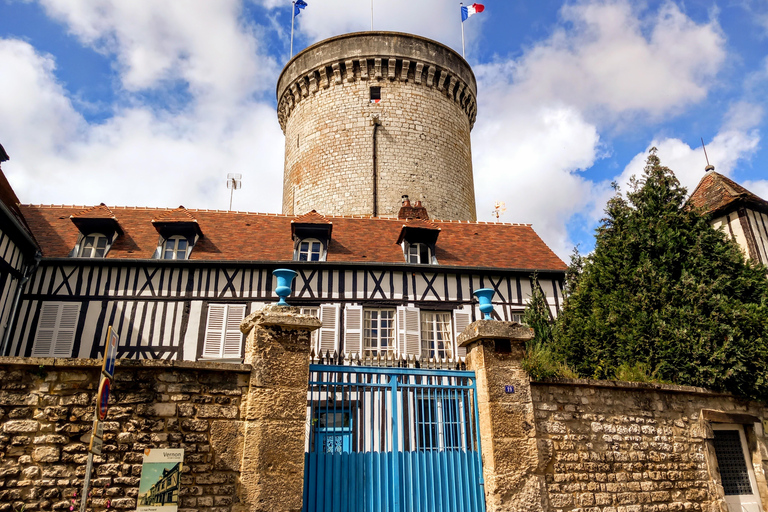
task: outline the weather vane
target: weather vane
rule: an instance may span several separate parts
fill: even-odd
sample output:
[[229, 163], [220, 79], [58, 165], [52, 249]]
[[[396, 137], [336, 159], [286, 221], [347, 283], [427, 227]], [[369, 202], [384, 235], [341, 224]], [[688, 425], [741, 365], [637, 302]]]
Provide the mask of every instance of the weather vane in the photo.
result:
[[230, 197], [230, 201], [229, 210], [232, 211], [232, 204], [233, 194], [234, 190], [240, 189], [242, 186], [241, 178], [242, 180], [242, 174], [236, 173], [227, 173], [227, 188], [231, 190]]
[[499, 217], [505, 213], [506, 209], [506, 207], [505, 202], [500, 201], [496, 201], [494, 204], [494, 209], [491, 213], [497, 220], [498, 222]]

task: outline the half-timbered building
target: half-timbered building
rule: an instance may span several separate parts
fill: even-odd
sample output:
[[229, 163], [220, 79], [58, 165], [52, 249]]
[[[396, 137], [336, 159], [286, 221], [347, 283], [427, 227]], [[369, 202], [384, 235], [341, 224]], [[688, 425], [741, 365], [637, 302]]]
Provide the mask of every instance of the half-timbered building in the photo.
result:
[[536, 272], [554, 317], [561, 303], [565, 266], [528, 225], [426, 220], [426, 209], [403, 206], [401, 218], [325, 217], [314, 212], [301, 216], [272, 215], [178, 208], [172, 210], [98, 206], [90, 208], [58, 206], [21, 205], [19, 209], [39, 244], [43, 257], [22, 292], [13, 330], [4, 354], [17, 356], [98, 357], [109, 325], [120, 333], [120, 357], [241, 361], [244, 341], [238, 327], [245, 315], [276, 299], [272, 271], [283, 266], [298, 271], [290, 303], [320, 317], [324, 326], [315, 334], [316, 352], [337, 352], [353, 358], [427, 358], [453, 360], [464, 355], [454, 339], [478, 314], [472, 292], [480, 287], [494, 289], [495, 317], [519, 321], [531, 291], [531, 276]]

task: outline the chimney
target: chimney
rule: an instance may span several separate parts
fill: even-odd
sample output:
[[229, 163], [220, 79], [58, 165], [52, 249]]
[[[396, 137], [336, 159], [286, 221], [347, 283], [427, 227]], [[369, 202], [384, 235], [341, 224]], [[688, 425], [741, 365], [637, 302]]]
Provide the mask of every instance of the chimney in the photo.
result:
[[429, 218], [426, 208], [423, 206], [421, 201], [415, 201], [412, 206], [410, 201], [407, 195], [403, 195], [402, 205], [398, 214], [398, 219], [403, 220], [419, 219], [424, 220], [428, 220]]

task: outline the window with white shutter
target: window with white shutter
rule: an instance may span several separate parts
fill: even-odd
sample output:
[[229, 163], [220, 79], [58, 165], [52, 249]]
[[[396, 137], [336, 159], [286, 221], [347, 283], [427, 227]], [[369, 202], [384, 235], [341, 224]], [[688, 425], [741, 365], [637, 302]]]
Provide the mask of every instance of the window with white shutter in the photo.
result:
[[345, 312], [344, 350], [347, 355], [353, 354], [360, 355], [362, 350], [363, 332], [362, 324], [363, 322], [363, 310], [362, 306], [352, 305], [345, 305]]
[[318, 333], [318, 344], [320, 351], [324, 354], [328, 352], [335, 353], [339, 352], [339, 336], [340, 304], [324, 304], [320, 306], [320, 318], [322, 325], [319, 330], [313, 332]]
[[73, 350], [76, 331], [81, 305], [80, 303], [60, 302], [48, 302], [42, 304], [34, 343], [31, 356], [36, 357], [75, 357]]
[[246, 305], [237, 304], [209, 304], [208, 311], [202, 357], [206, 359], [240, 359], [242, 355], [242, 344], [243, 336], [239, 327], [245, 316]]
[[454, 323], [454, 342], [457, 346], [456, 354], [460, 358], [466, 357], [466, 347], [458, 347], [458, 337], [471, 322], [471, 312], [463, 309], [457, 309], [453, 311]]
[[424, 358], [453, 360], [453, 344], [454, 336], [452, 331], [451, 318], [451, 312], [444, 312], [422, 311], [421, 316], [421, 353]]
[[402, 306], [398, 306], [397, 310], [398, 318], [397, 326], [398, 332], [398, 350], [401, 356], [415, 356], [418, 360], [421, 356], [420, 314], [418, 308]]

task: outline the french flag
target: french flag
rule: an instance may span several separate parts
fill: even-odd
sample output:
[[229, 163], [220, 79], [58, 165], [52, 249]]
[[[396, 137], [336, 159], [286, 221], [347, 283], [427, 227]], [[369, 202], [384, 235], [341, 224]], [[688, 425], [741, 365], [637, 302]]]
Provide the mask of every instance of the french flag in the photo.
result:
[[462, 22], [463, 22], [473, 15], [484, 11], [484, 4], [475, 3], [469, 6], [461, 6], [461, 12]]

